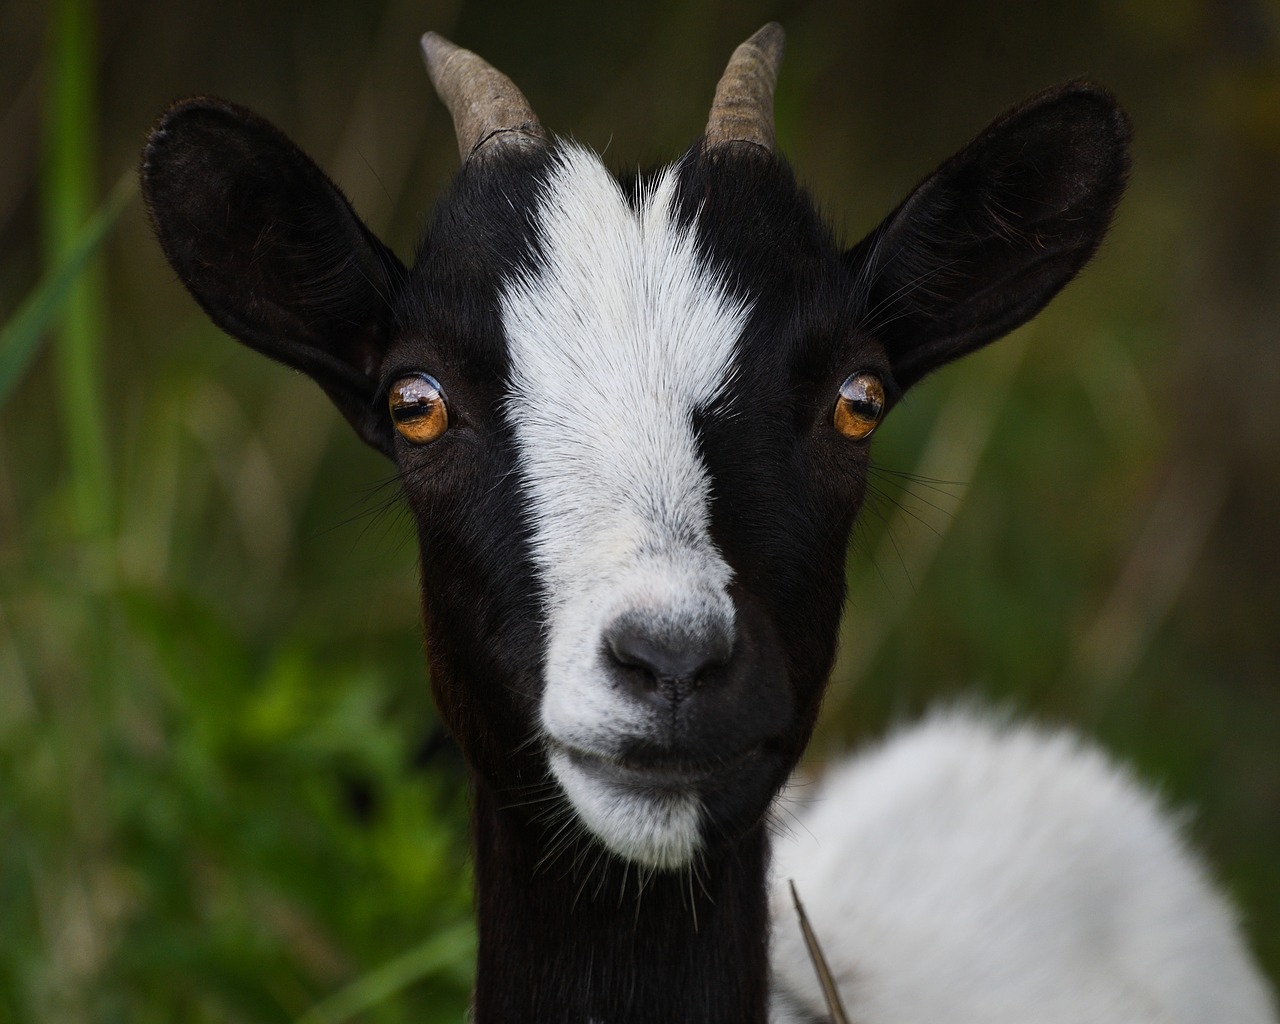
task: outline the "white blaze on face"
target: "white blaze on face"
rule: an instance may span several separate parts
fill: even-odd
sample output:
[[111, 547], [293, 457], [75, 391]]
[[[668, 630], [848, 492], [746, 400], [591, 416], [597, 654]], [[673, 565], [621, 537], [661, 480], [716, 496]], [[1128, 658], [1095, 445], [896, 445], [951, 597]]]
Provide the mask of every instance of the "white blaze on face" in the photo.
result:
[[578, 768], [567, 749], [608, 760], [628, 738], [644, 737], [651, 727], [650, 712], [614, 687], [602, 661], [603, 632], [622, 612], [696, 633], [709, 624], [733, 625], [733, 607], [726, 591], [732, 572], [709, 538], [710, 482], [692, 426], [694, 412], [717, 399], [732, 373], [734, 349], [749, 312], [699, 258], [692, 227], [679, 227], [675, 218], [676, 171], [668, 167], [633, 207], [594, 153], [566, 145], [550, 171], [537, 212], [543, 256], [535, 272], [510, 284], [501, 300], [512, 374], [506, 412], [517, 440], [533, 529], [531, 546], [548, 602], [547, 652], [541, 726], [549, 742], [551, 768], [583, 821], [614, 852], [647, 863], [671, 867], [688, 861], [698, 847], [699, 802], [691, 793], [642, 793]]

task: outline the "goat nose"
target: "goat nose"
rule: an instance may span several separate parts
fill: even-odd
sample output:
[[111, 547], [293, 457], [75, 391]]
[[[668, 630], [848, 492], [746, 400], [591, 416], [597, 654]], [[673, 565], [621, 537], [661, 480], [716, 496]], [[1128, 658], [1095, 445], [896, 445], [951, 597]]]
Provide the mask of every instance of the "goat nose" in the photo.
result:
[[672, 703], [682, 700], [696, 689], [710, 671], [727, 663], [732, 655], [733, 641], [729, 630], [712, 626], [693, 633], [654, 630], [637, 621], [623, 619], [609, 629], [605, 639], [606, 648], [613, 661], [627, 671], [620, 673], [629, 684], [646, 696], [657, 695]]

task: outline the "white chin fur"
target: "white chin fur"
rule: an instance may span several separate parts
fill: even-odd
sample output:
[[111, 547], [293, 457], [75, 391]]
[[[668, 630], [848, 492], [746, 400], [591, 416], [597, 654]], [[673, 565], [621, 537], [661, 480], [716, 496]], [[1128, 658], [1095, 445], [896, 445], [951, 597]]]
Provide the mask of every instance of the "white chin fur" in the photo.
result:
[[608, 850], [625, 859], [645, 866], [665, 870], [679, 869], [691, 863], [701, 845], [699, 799], [691, 792], [669, 792], [661, 790], [641, 790], [604, 779], [575, 764], [567, 753], [554, 749], [549, 755], [549, 766], [581, 822]]

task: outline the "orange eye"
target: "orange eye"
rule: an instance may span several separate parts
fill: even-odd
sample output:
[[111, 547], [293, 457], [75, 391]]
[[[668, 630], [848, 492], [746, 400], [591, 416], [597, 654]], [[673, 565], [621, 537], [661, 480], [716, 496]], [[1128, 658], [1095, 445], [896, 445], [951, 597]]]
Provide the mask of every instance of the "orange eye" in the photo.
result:
[[883, 384], [878, 376], [863, 372], [850, 375], [841, 386], [832, 421], [837, 431], [847, 438], [858, 440], [867, 438], [875, 430], [884, 413], [885, 395]]
[[388, 397], [390, 415], [396, 430], [405, 440], [415, 445], [424, 445], [436, 440], [443, 435], [448, 426], [448, 416], [444, 394], [438, 382], [426, 373], [414, 373], [400, 378], [391, 386]]

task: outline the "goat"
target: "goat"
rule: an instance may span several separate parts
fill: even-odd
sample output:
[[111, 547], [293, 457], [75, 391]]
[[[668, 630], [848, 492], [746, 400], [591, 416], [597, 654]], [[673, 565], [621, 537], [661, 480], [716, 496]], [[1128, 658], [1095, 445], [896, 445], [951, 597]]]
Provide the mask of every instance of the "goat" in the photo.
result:
[[[514, 83], [473, 54], [428, 32], [422, 43], [430, 78], [453, 116], [463, 166], [433, 215], [411, 268], [366, 229], [337, 187], [285, 136], [249, 110], [209, 97], [178, 102], [154, 127], [143, 154], [143, 187], [158, 240], [177, 274], [214, 322], [242, 342], [315, 378], [364, 441], [396, 462], [420, 540], [423, 617], [435, 704], [469, 765], [479, 944], [473, 1018], [478, 1022], [765, 1022], [769, 1012], [768, 809], [805, 749], [834, 657], [847, 537], [866, 488], [869, 440], [886, 413], [922, 376], [1025, 323], [1088, 261], [1106, 231], [1127, 179], [1129, 122], [1108, 92], [1080, 81], [1053, 88], [1005, 114], [930, 176], [859, 245], [840, 249], [774, 146], [772, 103], [783, 32], [770, 24], [737, 49], [719, 83], [705, 133], [676, 163], [616, 178], [592, 152], [549, 136]], [[817, 1015], [793, 969], [778, 961], [773, 1011], [779, 1020]], [[839, 904], [840, 871], [811, 875], [783, 855], [813, 900]], [[865, 1021], [912, 1019], [870, 1002]], [[780, 956], [792, 949], [786, 920], [778, 922]], [[1020, 1020], [1037, 1020], [1035, 1001], [1020, 1007]], [[1041, 844], [1009, 856], [1044, 856]]]

